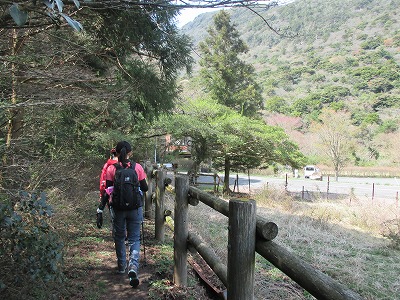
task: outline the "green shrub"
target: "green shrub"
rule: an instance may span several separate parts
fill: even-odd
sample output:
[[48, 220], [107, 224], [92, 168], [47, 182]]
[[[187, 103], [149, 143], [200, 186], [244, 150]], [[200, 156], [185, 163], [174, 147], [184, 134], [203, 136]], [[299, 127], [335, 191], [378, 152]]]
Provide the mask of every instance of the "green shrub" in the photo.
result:
[[281, 97], [276, 96], [274, 97], [273, 97], [266, 99], [265, 104], [265, 109], [269, 111], [281, 113], [284, 113], [288, 111], [289, 109], [287, 103], [285, 99]]
[[382, 45], [382, 39], [380, 38], [371, 38], [361, 43], [361, 48], [365, 50], [371, 50], [375, 49], [381, 45]]
[[334, 110], [337, 111], [344, 110], [346, 106], [344, 102], [342, 101], [337, 101], [339, 102], [334, 102], [330, 103], [329, 107]]
[[395, 120], [385, 120], [387, 121], [383, 121], [381, 125], [380, 124], [379, 132], [387, 133], [391, 133], [397, 131], [399, 127], [398, 122]]
[[381, 232], [384, 237], [388, 238], [391, 242], [391, 246], [395, 249], [400, 249], [400, 219], [392, 219], [394, 220], [390, 220], [383, 223], [382, 226]]
[[382, 121], [380, 119], [379, 114], [374, 112], [375, 113], [369, 113], [365, 114], [362, 123], [365, 124], [378, 124]]
[[400, 104], [400, 97], [396, 95], [393, 95], [385, 93], [383, 94], [381, 94], [377, 97], [372, 105], [372, 107], [374, 111], [378, 111], [380, 109], [385, 108], [396, 107], [400, 107], [399, 102]]
[[52, 213], [51, 207], [46, 204], [46, 197], [44, 193], [40, 195], [21, 192], [13, 203], [7, 200], [0, 201], [0, 263], [2, 267], [2, 271], [0, 277], [0, 290], [1, 294], [6, 295], [8, 299], [17, 299], [24, 295], [40, 293], [41, 298], [46, 291], [47, 283], [52, 282], [60, 282], [62, 279], [62, 273], [61, 268], [63, 261], [63, 245], [59, 240], [57, 235], [47, 221], [51, 217]]

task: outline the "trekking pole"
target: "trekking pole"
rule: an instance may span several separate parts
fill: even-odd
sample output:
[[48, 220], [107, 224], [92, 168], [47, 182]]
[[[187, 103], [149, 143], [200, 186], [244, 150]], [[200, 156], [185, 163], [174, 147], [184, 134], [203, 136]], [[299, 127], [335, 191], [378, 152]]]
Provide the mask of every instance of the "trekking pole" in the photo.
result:
[[144, 256], [144, 260], [146, 264], [146, 252], [145, 248], [144, 235], [144, 221], [142, 221], [142, 241]]

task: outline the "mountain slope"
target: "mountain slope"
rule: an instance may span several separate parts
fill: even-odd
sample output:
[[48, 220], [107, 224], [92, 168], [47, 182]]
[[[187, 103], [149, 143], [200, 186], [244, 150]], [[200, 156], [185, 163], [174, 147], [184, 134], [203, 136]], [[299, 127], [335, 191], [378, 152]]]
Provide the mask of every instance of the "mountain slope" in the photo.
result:
[[[302, 122], [294, 122], [296, 127], [291, 129], [292, 136], [300, 145], [305, 153], [310, 156], [318, 156], [317, 151], [302, 141], [309, 138], [308, 126], [311, 121], [316, 119], [323, 107], [349, 111], [352, 123], [359, 129], [355, 137], [357, 147], [353, 154], [353, 164], [367, 165], [389, 165], [400, 160], [400, 156], [395, 152], [398, 147], [400, 102], [400, 1], [390, 0], [345, 0], [341, 1], [305, 0], [298, 0], [288, 5], [276, 7], [260, 14], [273, 27], [279, 29], [279, 34], [272, 31], [259, 16], [246, 9], [230, 9], [231, 19], [250, 48], [249, 52], [243, 59], [253, 64], [257, 71], [259, 82], [263, 87], [267, 120], [288, 120], [282, 117], [276, 118], [277, 113], [292, 118], [300, 118]], [[212, 24], [212, 12], [200, 16], [182, 28], [183, 33], [192, 36], [195, 45], [207, 35], [206, 29]]]

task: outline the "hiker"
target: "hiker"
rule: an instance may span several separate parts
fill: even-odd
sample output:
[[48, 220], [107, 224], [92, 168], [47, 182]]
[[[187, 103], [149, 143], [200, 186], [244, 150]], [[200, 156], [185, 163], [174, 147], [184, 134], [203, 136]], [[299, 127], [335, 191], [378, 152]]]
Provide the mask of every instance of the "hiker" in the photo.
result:
[[[142, 206], [143, 204], [142, 193], [148, 190], [146, 179], [146, 174], [140, 164], [129, 161], [132, 150], [131, 145], [125, 141], [120, 141], [116, 147], [116, 157], [119, 159], [117, 163], [108, 167], [106, 173], [106, 188], [114, 186], [112, 205], [114, 212], [114, 238], [118, 269], [118, 273], [124, 274], [127, 266], [126, 259], [126, 254], [125, 237], [127, 233], [129, 251], [128, 272], [131, 286], [137, 287], [139, 283], [138, 274], [140, 251], [140, 226], [143, 221], [143, 211]], [[136, 181], [140, 187], [139, 191], [141, 194], [139, 201], [132, 207], [126, 203], [126, 207], [121, 205], [119, 201], [124, 198], [125, 194], [132, 194], [132, 189], [128, 190], [124, 189], [124, 185], [120, 183], [119, 177], [123, 170], [131, 171], [128, 169], [132, 169], [135, 171], [131, 177], [137, 176]], [[122, 181], [126, 182], [130, 177], [125, 177]]]
[[106, 172], [109, 166], [114, 164], [118, 162], [118, 157], [116, 157], [116, 150], [117, 149], [113, 148], [110, 151], [110, 158], [107, 160], [102, 169], [102, 172], [100, 176], [100, 185], [99, 190], [100, 192], [99, 205], [97, 209], [97, 215], [96, 221], [98, 229], [99, 228], [101, 228], [103, 223], [103, 211], [106, 205], [108, 206], [110, 212], [111, 226], [113, 223], [114, 216], [112, 207], [111, 207], [109, 202], [112, 191], [112, 188], [106, 188]]

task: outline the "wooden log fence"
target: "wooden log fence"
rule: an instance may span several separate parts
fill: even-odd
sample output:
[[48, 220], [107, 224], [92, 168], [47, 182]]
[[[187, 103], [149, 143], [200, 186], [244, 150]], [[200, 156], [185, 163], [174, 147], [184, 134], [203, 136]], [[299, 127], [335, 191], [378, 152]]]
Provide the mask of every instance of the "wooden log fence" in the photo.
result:
[[231, 300], [250, 299], [254, 299], [254, 282], [255, 260], [256, 228], [256, 204], [255, 200], [243, 201], [233, 199], [229, 201], [228, 258], [227, 272], [228, 272], [227, 298]]
[[148, 191], [146, 192], [144, 204], [144, 216], [149, 219], [154, 219], [154, 205], [152, 205], [155, 198], [154, 189], [154, 183], [153, 177], [154, 179], [156, 175], [155, 170], [156, 172], [156, 167], [152, 165], [146, 164], [144, 170], [145, 170], [148, 183]]
[[164, 208], [164, 204], [165, 184], [166, 174], [165, 170], [158, 170], [156, 173], [156, 188], [155, 211], [155, 239], [161, 242], [164, 242], [165, 234], [165, 228], [164, 223], [165, 219], [164, 214], [165, 209]]
[[[214, 192], [218, 192], [220, 183], [221, 183], [221, 179], [219, 175], [216, 173], [211, 173], [213, 174], [207, 173], [199, 173], [195, 176], [193, 176], [193, 186], [208, 185], [212, 185], [213, 187]], [[198, 180], [199, 176], [204, 177], [212, 177], [214, 181], [210, 182], [203, 182]], [[183, 176], [187, 175], [186, 173], [178, 172], [174, 172], [174, 175], [177, 176]]]
[[[174, 283], [178, 286], [187, 287], [187, 269], [188, 249], [193, 248], [198, 252], [227, 288], [227, 296], [229, 300], [249, 300], [254, 299], [254, 279], [255, 251], [263, 257], [318, 299], [345, 300], [359, 300], [364, 299], [358, 294], [324, 273], [315, 269], [309, 264], [273, 241], [278, 233], [277, 225], [256, 214], [256, 202], [252, 200], [243, 201], [236, 199], [232, 199], [228, 202], [189, 185], [189, 177], [184, 175], [178, 175], [175, 179], [175, 192], [174, 221], [169, 217], [169, 225], [173, 224], [174, 238]], [[199, 235], [188, 231], [188, 205], [197, 205], [200, 201], [229, 218], [228, 237], [228, 263], [226, 267]], [[158, 170], [156, 174], [156, 188], [155, 215], [156, 221], [155, 236], [158, 241], [164, 241], [164, 228], [167, 224], [163, 201], [165, 187], [168, 182], [165, 177], [165, 171]], [[150, 182], [154, 177], [147, 178]]]
[[189, 186], [189, 179], [186, 175], [185, 177], [177, 177], [175, 182], [175, 186], [180, 188], [175, 188], [176, 198], [179, 199], [184, 199], [181, 201], [175, 201], [174, 212], [174, 258], [174, 283], [179, 286], [187, 286], [187, 251], [188, 247], [187, 243], [188, 237], [188, 224], [187, 220], [188, 212], [188, 204], [187, 197]]

